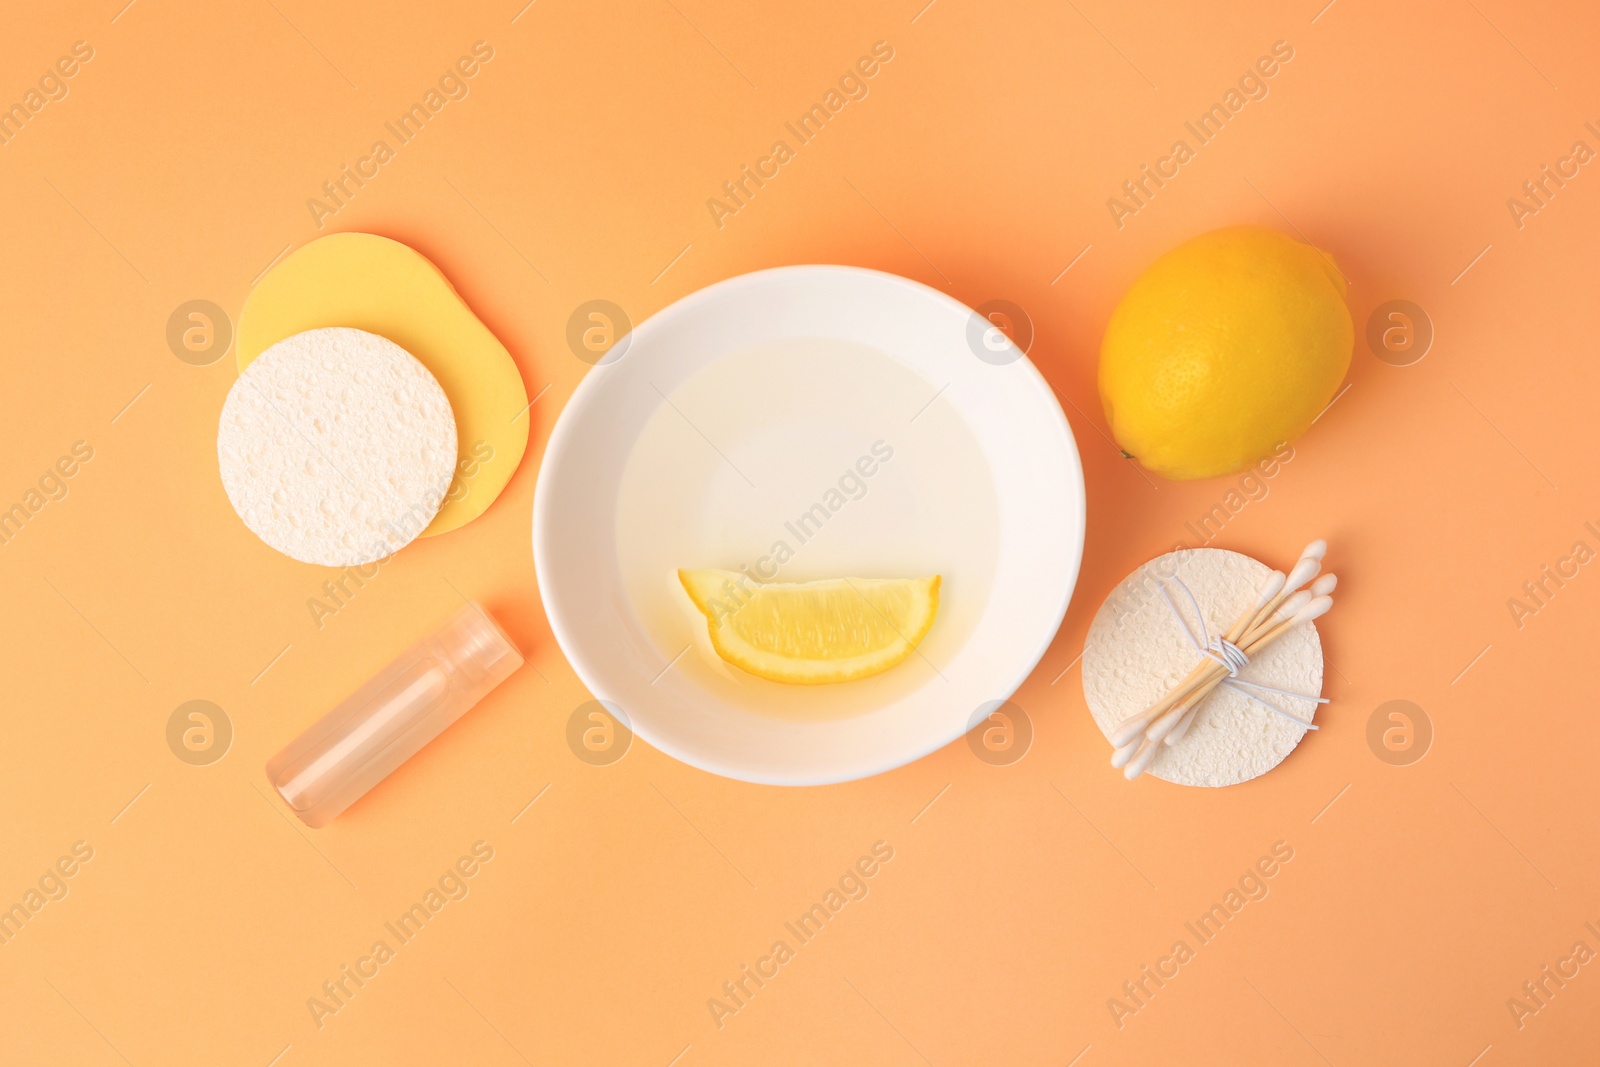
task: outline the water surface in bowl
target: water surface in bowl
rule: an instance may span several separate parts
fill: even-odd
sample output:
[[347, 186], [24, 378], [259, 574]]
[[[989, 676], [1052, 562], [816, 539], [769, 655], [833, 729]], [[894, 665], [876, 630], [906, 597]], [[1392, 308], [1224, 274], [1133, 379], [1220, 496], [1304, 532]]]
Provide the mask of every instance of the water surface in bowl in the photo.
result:
[[[628, 459], [619, 488], [616, 537], [624, 597], [665, 662], [729, 705], [764, 714], [810, 719], [858, 715], [921, 688], [942, 686], [940, 667], [960, 649], [982, 614], [992, 586], [999, 536], [996, 497], [987, 461], [948, 392], [875, 348], [833, 339], [801, 338], [764, 343], [717, 360], [672, 391], [645, 424]], [[938, 621], [916, 654], [883, 675], [853, 683], [794, 687], [757, 678], [722, 663], [710, 645], [703, 617], [690, 605], [675, 576], [679, 567], [745, 568], [766, 580], [801, 581], [832, 577], [944, 576]]]

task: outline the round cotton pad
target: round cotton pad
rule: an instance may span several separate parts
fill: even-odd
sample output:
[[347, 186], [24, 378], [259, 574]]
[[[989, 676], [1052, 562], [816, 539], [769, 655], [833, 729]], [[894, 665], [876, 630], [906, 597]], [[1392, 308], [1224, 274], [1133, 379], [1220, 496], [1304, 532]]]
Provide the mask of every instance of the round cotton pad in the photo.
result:
[[[1158, 557], [1137, 569], [1108, 595], [1091, 625], [1081, 662], [1085, 699], [1098, 726], [1107, 736], [1118, 723], [1157, 702], [1201, 660], [1159, 590], [1164, 577], [1169, 595], [1191, 627], [1195, 626], [1194, 608], [1173, 577], [1188, 587], [1201, 608], [1210, 637], [1224, 633], [1253, 602], [1272, 569], [1246, 555], [1215, 549], [1186, 549]], [[1176, 745], [1161, 745], [1147, 773], [1176, 784], [1215, 787], [1240, 783], [1261, 775], [1281, 762], [1307, 732], [1304, 727], [1227, 687], [1219, 686], [1203, 699], [1185, 736]], [[1241, 679], [1310, 696], [1320, 696], [1324, 663], [1316, 626], [1305, 621], [1256, 654], [1238, 675]], [[1306, 721], [1317, 706], [1308, 701], [1252, 689], [1253, 694]]]
[[243, 370], [223, 406], [218, 435], [219, 464], [225, 492], [245, 524], [269, 545], [298, 560], [320, 565], [349, 566], [384, 558], [413, 540], [437, 514], [450, 483], [457, 453], [456, 423], [444, 391], [425, 367], [399, 346], [381, 336], [352, 328], [332, 327], [297, 333], [269, 347]]

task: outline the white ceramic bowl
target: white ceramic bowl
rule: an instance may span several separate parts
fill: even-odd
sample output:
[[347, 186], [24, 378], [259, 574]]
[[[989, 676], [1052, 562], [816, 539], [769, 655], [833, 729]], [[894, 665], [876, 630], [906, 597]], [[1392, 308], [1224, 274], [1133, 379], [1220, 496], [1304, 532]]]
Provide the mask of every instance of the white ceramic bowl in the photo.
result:
[[[761, 784], [822, 784], [873, 775], [910, 762], [963, 736], [981, 705], [1009, 697], [1037, 663], [1060, 625], [1078, 574], [1086, 519], [1081, 467], [1071, 430], [1046, 381], [1005, 336], [952, 297], [902, 277], [847, 266], [796, 266], [756, 272], [713, 285], [671, 305], [635, 328], [621, 357], [595, 367], [579, 385], [552, 432], [536, 488], [532, 535], [540, 591], [556, 640], [591, 693], [621, 708], [636, 735], [676, 758], [718, 774]], [[741, 567], [774, 581], [826, 578], [943, 575], [940, 615], [915, 655], [876, 678], [834, 685], [790, 686], [750, 676], [721, 662], [710, 647], [705, 624], [677, 585], [676, 568]]]

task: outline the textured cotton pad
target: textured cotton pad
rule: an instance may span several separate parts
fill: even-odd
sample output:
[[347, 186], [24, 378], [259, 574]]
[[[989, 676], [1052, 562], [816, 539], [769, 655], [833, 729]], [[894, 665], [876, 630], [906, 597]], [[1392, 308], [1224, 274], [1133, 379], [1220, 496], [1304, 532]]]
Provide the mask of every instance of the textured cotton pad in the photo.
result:
[[[1099, 728], [1108, 735], [1117, 724], [1157, 702], [1187, 675], [1200, 659], [1159, 591], [1159, 578], [1166, 577], [1168, 592], [1186, 620], [1194, 627], [1193, 608], [1172, 577], [1181, 579], [1199, 603], [1211, 638], [1221, 635], [1251, 606], [1272, 569], [1247, 556], [1214, 548], [1171, 552], [1138, 568], [1108, 596], [1092, 623], [1081, 662], [1085, 700]], [[1162, 745], [1146, 772], [1167, 781], [1185, 785], [1217, 787], [1245, 782], [1277, 766], [1306, 734], [1305, 728], [1220, 685], [1203, 699], [1185, 736], [1174, 746]], [[1313, 623], [1299, 624], [1255, 656], [1239, 675], [1243, 680], [1319, 697], [1324, 672], [1320, 639]], [[1315, 706], [1310, 701], [1255, 691], [1257, 695], [1306, 720]]]
[[217, 440], [221, 477], [230, 502], [248, 527], [270, 546], [302, 562], [334, 566], [362, 564], [386, 557], [414, 539], [437, 514], [449, 486], [456, 459], [456, 423], [443, 389], [424, 366], [391, 340], [361, 330], [335, 327], [304, 331], [272, 345], [244, 369], [224, 404]]
[[506, 348], [459, 296], [445, 275], [427, 258], [402, 243], [369, 233], [340, 233], [321, 237], [295, 250], [269, 270], [253, 288], [239, 315], [236, 356], [241, 372], [268, 347], [293, 334], [321, 327], [346, 326], [374, 332], [400, 345], [432, 372], [449, 399], [458, 427], [456, 472], [446, 500], [423, 537], [448, 532], [482, 514], [506, 487], [524, 455], [533, 418], [521, 374]]

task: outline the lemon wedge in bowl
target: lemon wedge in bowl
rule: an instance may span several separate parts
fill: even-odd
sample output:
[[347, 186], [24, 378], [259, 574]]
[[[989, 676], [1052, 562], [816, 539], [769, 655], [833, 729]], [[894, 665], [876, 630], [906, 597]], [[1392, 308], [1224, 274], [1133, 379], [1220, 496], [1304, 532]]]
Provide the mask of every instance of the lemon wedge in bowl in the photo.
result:
[[858, 680], [886, 671], [907, 658], [931, 629], [938, 609], [940, 576], [905, 579], [836, 578], [802, 583], [758, 583], [741, 572], [712, 569], [679, 569], [679, 579], [697, 609], [706, 617], [712, 646], [724, 661], [758, 677], [790, 684], [823, 684]]

